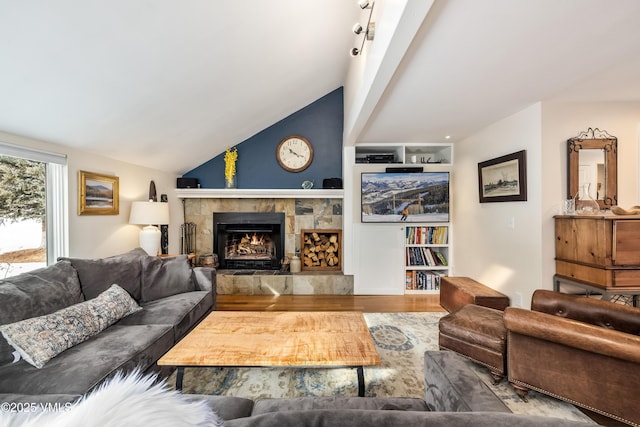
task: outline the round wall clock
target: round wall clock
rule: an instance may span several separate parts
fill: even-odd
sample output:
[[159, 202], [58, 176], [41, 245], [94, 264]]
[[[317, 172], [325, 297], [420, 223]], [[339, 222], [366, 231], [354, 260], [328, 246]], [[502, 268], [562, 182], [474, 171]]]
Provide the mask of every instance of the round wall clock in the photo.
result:
[[310, 142], [304, 137], [296, 135], [285, 137], [278, 145], [276, 151], [277, 160], [281, 167], [290, 172], [299, 172], [304, 170], [313, 162], [313, 148]]

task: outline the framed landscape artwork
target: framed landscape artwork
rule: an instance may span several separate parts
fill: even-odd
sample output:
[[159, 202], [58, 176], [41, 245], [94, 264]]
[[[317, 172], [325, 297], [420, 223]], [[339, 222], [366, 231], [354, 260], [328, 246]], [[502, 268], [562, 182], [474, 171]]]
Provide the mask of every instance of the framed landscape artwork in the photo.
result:
[[361, 222], [366, 223], [373, 222], [449, 222], [449, 185], [450, 177], [448, 172], [431, 172], [407, 173], [403, 172], [381, 173], [361, 173]]
[[84, 171], [79, 171], [78, 178], [78, 215], [115, 215], [119, 214], [119, 178], [114, 176], [102, 175]]
[[526, 149], [518, 152], [482, 162], [478, 164], [479, 195], [480, 203], [494, 202], [527, 201], [526, 166]]

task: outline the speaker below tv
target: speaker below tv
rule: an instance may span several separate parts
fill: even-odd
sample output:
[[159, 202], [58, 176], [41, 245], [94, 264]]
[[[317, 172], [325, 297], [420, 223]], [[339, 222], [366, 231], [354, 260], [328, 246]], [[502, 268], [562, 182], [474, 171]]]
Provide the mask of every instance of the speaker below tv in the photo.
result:
[[395, 167], [391, 168], [386, 168], [386, 173], [418, 173], [423, 172], [423, 167]]

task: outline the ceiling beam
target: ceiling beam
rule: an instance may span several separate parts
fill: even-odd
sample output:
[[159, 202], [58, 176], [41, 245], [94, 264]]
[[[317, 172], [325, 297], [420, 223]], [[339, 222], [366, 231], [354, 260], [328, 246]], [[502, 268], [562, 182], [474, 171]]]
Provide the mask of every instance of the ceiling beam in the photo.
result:
[[371, 42], [366, 42], [362, 53], [353, 58], [349, 68], [345, 90], [345, 120], [343, 141], [345, 146], [353, 146], [358, 140], [359, 136], [369, 120], [402, 60], [433, 4], [434, 0], [411, 1], [405, 0], [376, 0], [372, 21], [376, 24], [375, 39]]

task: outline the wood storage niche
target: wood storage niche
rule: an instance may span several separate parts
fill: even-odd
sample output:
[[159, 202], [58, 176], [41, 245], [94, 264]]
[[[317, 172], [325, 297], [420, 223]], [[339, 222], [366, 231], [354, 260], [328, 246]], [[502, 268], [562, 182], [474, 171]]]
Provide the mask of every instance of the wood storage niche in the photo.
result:
[[342, 244], [342, 231], [334, 229], [301, 229], [301, 256], [302, 270], [313, 271], [340, 271], [342, 268], [342, 258], [341, 254]]

